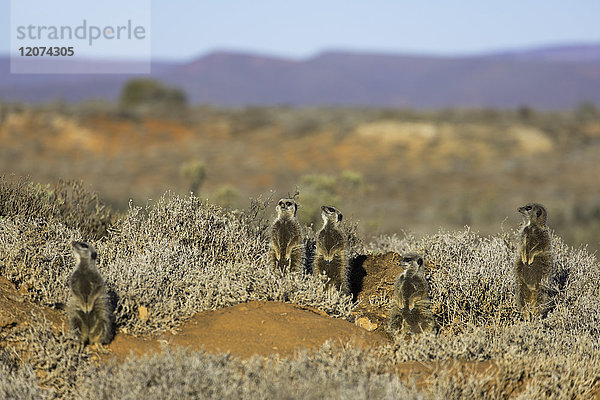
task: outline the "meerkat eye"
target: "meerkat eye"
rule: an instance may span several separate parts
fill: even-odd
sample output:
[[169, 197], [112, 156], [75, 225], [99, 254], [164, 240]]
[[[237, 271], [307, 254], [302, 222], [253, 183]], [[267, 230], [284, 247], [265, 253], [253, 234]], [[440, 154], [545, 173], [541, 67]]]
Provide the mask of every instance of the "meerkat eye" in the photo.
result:
[[405, 257], [404, 259], [403, 257], [403, 262], [407, 263], [411, 262], [411, 258], [409, 257]]
[[89, 246], [85, 243], [81, 242], [80, 245], [81, 247], [87, 249], [88, 247]]
[[527, 206], [526, 205], [525, 210], [528, 211], [532, 210], [532, 207], [531, 206]]
[[290, 206], [291, 208], [292, 204], [291, 202], [287, 202], [286, 204], [289, 208]]

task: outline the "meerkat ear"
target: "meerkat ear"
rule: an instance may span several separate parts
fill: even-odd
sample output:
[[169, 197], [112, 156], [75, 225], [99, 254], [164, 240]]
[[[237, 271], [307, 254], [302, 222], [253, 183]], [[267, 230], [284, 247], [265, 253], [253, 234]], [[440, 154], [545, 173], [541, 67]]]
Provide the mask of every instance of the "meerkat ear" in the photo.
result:
[[343, 218], [343, 216], [340, 212], [340, 214], [338, 214], [338, 222], [341, 222]]
[[417, 263], [419, 267], [423, 265], [423, 259], [420, 257], [417, 258]]
[[92, 260], [96, 260], [97, 258], [97, 253], [96, 251], [92, 251], [91, 254], [91, 258]]
[[542, 215], [542, 210], [540, 209], [538, 209], [536, 213], [536, 216], [539, 217]]
[[297, 203], [294, 202], [294, 216], [296, 215], [298, 207]]

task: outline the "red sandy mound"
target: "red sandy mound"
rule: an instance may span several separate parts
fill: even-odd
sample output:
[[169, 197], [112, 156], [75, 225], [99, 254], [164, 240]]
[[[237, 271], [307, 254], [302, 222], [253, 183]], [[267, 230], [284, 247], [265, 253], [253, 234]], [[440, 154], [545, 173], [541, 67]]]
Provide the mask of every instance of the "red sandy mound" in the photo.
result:
[[[276, 354], [289, 356], [302, 349], [316, 349], [328, 340], [341, 344], [352, 341], [362, 347], [373, 347], [389, 342], [385, 332], [385, 326], [389, 310], [382, 306], [383, 300], [392, 298], [394, 282], [402, 270], [398, 263], [400, 256], [392, 251], [383, 255], [360, 256], [354, 264], [355, 275], [353, 284], [356, 288], [358, 304], [354, 312], [357, 320], [356, 325], [346, 321], [327, 317], [318, 311], [290, 304], [271, 302], [251, 302], [219, 310], [199, 313], [178, 328], [175, 334], [167, 333], [157, 336], [141, 338], [119, 333], [108, 347], [112, 354], [123, 360], [130, 353], [139, 355], [160, 350], [162, 345], [184, 346], [194, 350], [203, 349], [214, 353], [226, 352], [242, 357]], [[65, 313], [54, 309], [37, 306], [26, 301], [5, 278], [0, 277], [0, 331], [7, 329], [23, 329], [30, 321], [32, 311], [41, 311], [58, 330], [68, 330]]]
[[392, 298], [394, 287], [394, 283], [398, 275], [402, 273], [403, 269], [399, 266], [400, 255], [391, 251], [382, 255], [372, 255], [359, 257], [353, 267], [355, 274], [359, 276], [357, 284], [359, 290], [356, 297], [358, 303], [353, 313], [357, 316], [357, 324], [362, 326], [366, 329], [380, 333], [385, 335], [385, 326], [389, 311], [380, 305], [384, 299], [388, 300]]
[[[389, 342], [386, 338], [378, 334], [370, 332], [344, 320], [330, 318], [314, 310], [290, 304], [271, 302], [250, 302], [219, 310], [199, 313], [182, 325], [175, 334], [166, 333], [156, 337], [135, 337], [119, 332], [108, 347], [111, 354], [122, 360], [131, 353], [137, 355], [159, 351], [162, 345], [187, 347], [191, 350], [203, 349], [215, 353], [228, 352], [239, 357], [249, 357], [255, 354], [265, 356], [272, 354], [283, 356], [290, 356], [302, 349], [316, 349], [329, 340], [339, 344], [351, 342], [363, 347], [375, 347]], [[65, 314], [57, 310], [35, 305], [25, 300], [5, 278], [0, 278], [0, 332], [16, 329], [24, 329], [30, 323], [32, 311], [41, 312], [59, 331], [68, 329]]]
[[[391, 252], [383, 255], [360, 257], [355, 267], [358, 272], [358, 305], [354, 312], [357, 319], [357, 325], [343, 320], [330, 318], [318, 311], [290, 304], [271, 302], [251, 302], [219, 310], [199, 313], [178, 328], [176, 334], [168, 333], [151, 337], [139, 337], [118, 333], [108, 348], [113, 355], [122, 360], [131, 353], [139, 355], [160, 350], [162, 345], [184, 346], [193, 350], [204, 349], [210, 352], [228, 352], [236, 356], [247, 357], [257, 354], [264, 356], [274, 354], [289, 356], [302, 349], [316, 349], [328, 340], [341, 344], [351, 341], [363, 347], [373, 347], [389, 342], [385, 332], [385, 326], [388, 310], [381, 307], [376, 299], [389, 299], [393, 292], [394, 281], [403, 269], [398, 265], [399, 255]], [[37, 306], [25, 300], [7, 279], [0, 277], [0, 330], [24, 329], [31, 319], [31, 311], [40, 311], [60, 332], [68, 329], [65, 313], [51, 308]]]
[[[235, 356], [246, 358], [254, 355], [265, 356], [277, 354], [283, 357], [293, 356], [297, 351], [317, 349], [328, 340], [336, 344], [352, 343], [364, 348], [380, 346], [389, 343], [383, 329], [387, 311], [368, 304], [368, 296], [388, 296], [399, 267], [394, 261], [398, 255], [390, 253], [382, 256], [370, 256], [363, 260], [363, 286], [365, 293], [358, 296], [365, 301], [356, 311], [357, 317], [368, 322], [370, 318], [378, 324], [376, 332], [371, 332], [347, 321], [328, 317], [319, 311], [290, 304], [273, 302], [250, 302], [218, 310], [199, 313], [182, 325], [175, 334], [167, 333], [152, 337], [136, 337], [118, 332], [108, 347], [109, 355], [99, 355], [103, 361], [115, 357], [121, 361], [131, 355], [141, 355], [161, 351], [164, 346], [182, 346], [192, 350], [204, 350], [214, 353], [227, 352]], [[0, 337], [9, 337], [11, 332], [27, 328], [32, 320], [32, 313], [41, 314], [60, 332], [68, 329], [66, 315], [61, 311], [33, 304], [23, 298], [9, 281], [0, 276]], [[498, 370], [493, 362], [466, 362], [449, 360], [441, 362], [410, 362], [397, 364], [396, 372], [401, 379], [417, 379], [417, 385], [428, 385], [438, 370], [450, 368], [463, 371], [469, 375], [492, 375]], [[4, 341], [0, 346], [15, 345]], [[365, 318], [361, 312], [369, 316]]]
[[351, 342], [363, 347], [374, 347], [389, 342], [383, 336], [369, 332], [346, 321], [327, 317], [309, 309], [290, 304], [274, 302], [250, 302], [218, 310], [199, 313], [180, 327], [176, 335], [168, 333], [152, 339], [135, 338], [127, 335], [118, 335], [109, 347], [112, 353], [122, 359], [132, 351], [138, 355], [151, 351], [159, 351], [161, 343], [173, 346], [184, 346], [193, 350], [202, 348], [209, 352], [218, 353], [227, 352], [244, 358], [256, 355], [278, 354], [282, 356], [291, 356], [296, 352], [303, 349], [316, 349], [329, 340], [339, 344]]
[[34, 305], [24, 299], [21, 294], [16, 291], [12, 283], [0, 275], [0, 333], [13, 329], [24, 329], [30, 323], [32, 311], [38, 311], [54, 326], [58, 329], [62, 328], [65, 321], [65, 317], [60, 311], [53, 309]]

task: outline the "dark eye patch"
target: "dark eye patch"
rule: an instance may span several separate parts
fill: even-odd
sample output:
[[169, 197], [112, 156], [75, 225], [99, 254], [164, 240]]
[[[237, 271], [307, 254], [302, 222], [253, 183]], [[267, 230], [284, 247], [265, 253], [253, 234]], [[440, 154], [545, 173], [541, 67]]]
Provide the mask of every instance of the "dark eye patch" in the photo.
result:
[[287, 202], [286, 205], [289, 206], [287, 207], [292, 206], [292, 202]]
[[403, 257], [403, 262], [406, 262], [407, 263], [412, 261], [413, 260], [409, 257], [405, 257], [404, 259]]

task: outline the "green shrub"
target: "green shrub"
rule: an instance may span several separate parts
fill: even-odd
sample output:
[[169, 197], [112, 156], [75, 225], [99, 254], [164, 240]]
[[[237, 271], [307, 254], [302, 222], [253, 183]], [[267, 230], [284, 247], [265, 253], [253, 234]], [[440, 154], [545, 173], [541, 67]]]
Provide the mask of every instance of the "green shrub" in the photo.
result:
[[189, 183], [189, 192], [194, 193], [198, 196], [201, 187], [206, 177], [206, 169], [205, 164], [201, 161], [191, 161], [185, 163], [181, 165], [180, 169], [180, 173]]
[[343, 213], [346, 199], [355, 197], [364, 192], [366, 186], [363, 179], [362, 175], [353, 171], [344, 171], [337, 175], [311, 174], [301, 176], [299, 187], [300, 192], [299, 201], [301, 205], [298, 215], [299, 220], [302, 224], [320, 227], [322, 222], [321, 213], [321, 205], [332, 205], [340, 209]]
[[119, 104], [121, 108], [128, 111], [147, 112], [179, 112], [186, 109], [187, 103], [187, 99], [185, 94], [181, 89], [166, 86], [157, 80], [149, 79], [132, 79], [125, 83], [121, 91], [119, 99]]
[[240, 201], [240, 191], [234, 186], [226, 184], [219, 187], [215, 194], [215, 202], [222, 207], [228, 209], [235, 209], [239, 207]]

